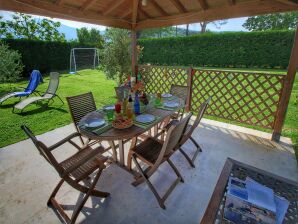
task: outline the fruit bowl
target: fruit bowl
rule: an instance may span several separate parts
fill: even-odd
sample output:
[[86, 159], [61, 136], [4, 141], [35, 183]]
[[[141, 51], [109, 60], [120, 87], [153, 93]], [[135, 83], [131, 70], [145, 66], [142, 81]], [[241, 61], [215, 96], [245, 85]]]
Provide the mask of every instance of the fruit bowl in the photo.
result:
[[133, 121], [132, 119], [124, 118], [120, 118], [122, 119], [117, 119], [112, 122], [112, 126], [117, 129], [126, 129], [132, 126], [133, 125]]

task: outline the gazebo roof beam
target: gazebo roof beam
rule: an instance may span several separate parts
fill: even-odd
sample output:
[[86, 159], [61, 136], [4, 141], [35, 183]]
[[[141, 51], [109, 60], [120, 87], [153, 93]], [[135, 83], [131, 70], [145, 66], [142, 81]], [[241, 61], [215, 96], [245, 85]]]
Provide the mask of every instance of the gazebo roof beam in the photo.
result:
[[155, 0], [151, 0], [149, 1], [152, 6], [163, 16], [168, 16], [169, 14], [158, 4]]
[[198, 1], [200, 5], [203, 10], [207, 10], [208, 9], [208, 5], [206, 1], [207, 0], [198, 0]]
[[71, 20], [83, 22], [92, 23], [100, 25], [110, 26], [128, 29], [131, 29], [131, 23], [123, 19], [111, 17], [104, 16], [94, 12], [90, 11], [81, 11], [80, 9], [63, 5], [56, 5], [56, 3], [51, 3], [43, 1], [19, 0], [8, 1], [6, 0], [0, 0], [1, 9], [11, 11], [20, 12], [38, 15], [51, 17]]
[[96, 1], [98, 0], [86, 0], [80, 8], [80, 10], [84, 11], [85, 10], [86, 10]]
[[183, 5], [179, 0], [170, 0], [172, 3], [177, 9], [180, 13], [186, 13], [187, 11]]
[[115, 2], [113, 1], [111, 5], [109, 5], [109, 7], [104, 11], [103, 15], [107, 15], [114, 11], [116, 9], [127, 0], [119, 0]]
[[255, 1], [239, 3], [232, 6], [228, 5], [216, 8], [209, 8], [208, 10], [196, 12], [189, 12], [181, 14], [163, 17], [154, 18], [145, 20], [139, 22], [136, 29], [140, 29], [153, 28], [167, 26], [184, 24], [193, 23], [201, 21], [211, 21], [223, 19], [234, 18], [246, 16], [252, 16], [269, 13], [288, 11], [293, 11], [298, 10], [298, 4], [294, 5], [289, 5], [275, 1], [269, 0], [265, 0], [261, 1]]
[[132, 28], [135, 29], [137, 21], [138, 8], [139, 0], [133, 0], [132, 9]]

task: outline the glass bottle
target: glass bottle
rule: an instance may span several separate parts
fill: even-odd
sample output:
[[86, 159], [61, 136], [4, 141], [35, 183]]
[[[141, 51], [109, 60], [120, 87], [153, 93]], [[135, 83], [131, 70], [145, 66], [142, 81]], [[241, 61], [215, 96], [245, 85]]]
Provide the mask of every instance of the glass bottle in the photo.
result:
[[127, 93], [124, 89], [123, 101], [122, 102], [122, 107], [123, 113], [125, 116], [127, 107], [128, 102], [127, 95]]
[[133, 115], [133, 111], [132, 98], [130, 94], [129, 97], [127, 105], [126, 112], [127, 118], [132, 119]]
[[134, 111], [136, 115], [140, 114], [140, 104], [138, 94], [136, 91], [135, 96], [134, 107]]

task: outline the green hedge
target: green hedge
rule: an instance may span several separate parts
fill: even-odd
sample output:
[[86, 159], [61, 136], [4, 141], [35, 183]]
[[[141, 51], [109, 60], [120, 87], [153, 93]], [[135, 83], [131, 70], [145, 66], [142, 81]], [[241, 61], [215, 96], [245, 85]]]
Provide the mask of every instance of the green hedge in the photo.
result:
[[53, 71], [60, 71], [69, 69], [69, 62], [70, 52], [71, 48], [76, 47], [85, 47], [76, 42], [55, 42], [41, 41], [22, 39], [6, 39], [2, 41], [9, 45], [11, 49], [17, 50], [21, 53], [22, 57], [22, 61], [25, 67], [23, 73], [25, 77], [31, 70], [35, 69], [40, 70], [42, 74], [47, 73]]
[[195, 66], [222, 67], [246, 67], [269, 68], [286, 68], [288, 64], [294, 36], [294, 31], [268, 31], [266, 32], [237, 32], [215, 33], [209, 33], [196, 35], [185, 37], [176, 37], [153, 39], [140, 39], [137, 43], [144, 47], [141, 63], [151, 63], [157, 65], [172, 65]]

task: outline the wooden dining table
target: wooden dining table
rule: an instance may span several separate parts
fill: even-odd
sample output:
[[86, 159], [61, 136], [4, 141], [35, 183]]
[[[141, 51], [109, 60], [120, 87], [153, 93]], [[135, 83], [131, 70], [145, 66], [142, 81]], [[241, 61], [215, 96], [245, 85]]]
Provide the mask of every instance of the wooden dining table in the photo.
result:
[[[169, 110], [157, 108], [153, 106], [152, 108], [146, 110], [145, 114], [151, 114], [159, 118], [157, 119], [145, 128], [137, 127], [139, 126], [133, 125], [126, 129], [117, 129], [113, 127], [100, 134], [96, 134], [89, 129], [85, 128], [79, 126], [79, 129], [82, 135], [86, 137], [91, 140], [108, 141], [113, 152], [112, 158], [122, 167], [126, 167], [126, 164], [124, 160], [124, 144], [132, 139], [130, 147], [134, 147], [137, 142], [137, 137], [147, 132], [153, 128], [153, 135], [156, 135], [158, 131], [158, 124], [164, 121], [172, 115], [184, 107], [184, 103], [180, 99], [180, 106], [173, 110]], [[99, 118], [103, 119], [105, 115], [102, 111], [94, 111], [89, 113], [83, 117], [80, 121], [80, 123], [83, 123], [90, 119]], [[118, 162], [117, 155], [117, 146], [119, 149], [119, 160]], [[114, 143], [118, 141], [118, 145]]]

